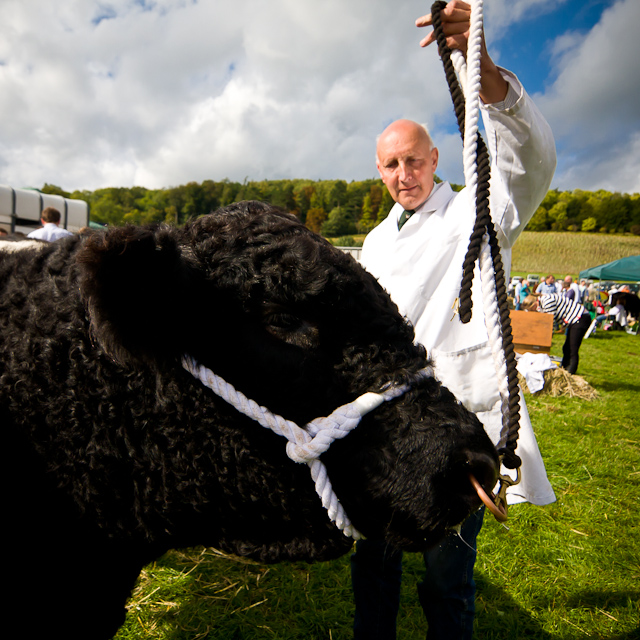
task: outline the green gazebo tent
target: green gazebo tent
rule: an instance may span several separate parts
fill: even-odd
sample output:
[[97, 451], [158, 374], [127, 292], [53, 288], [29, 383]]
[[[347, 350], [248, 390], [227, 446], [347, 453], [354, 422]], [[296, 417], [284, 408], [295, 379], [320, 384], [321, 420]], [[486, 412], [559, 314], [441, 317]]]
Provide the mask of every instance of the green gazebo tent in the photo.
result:
[[620, 281], [640, 281], [640, 254], [619, 259], [609, 263], [587, 269], [580, 272], [579, 279], [585, 279], [590, 278], [594, 279]]

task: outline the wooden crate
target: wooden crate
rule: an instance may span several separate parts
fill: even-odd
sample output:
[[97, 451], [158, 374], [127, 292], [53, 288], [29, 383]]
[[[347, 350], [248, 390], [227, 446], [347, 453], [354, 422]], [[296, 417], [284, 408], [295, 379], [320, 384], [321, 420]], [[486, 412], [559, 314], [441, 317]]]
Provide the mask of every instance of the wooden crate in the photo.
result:
[[552, 341], [553, 325], [553, 314], [547, 313], [519, 311], [511, 310], [510, 314], [513, 336], [513, 342], [515, 351], [522, 354], [527, 352], [538, 353], [545, 353], [549, 354]]

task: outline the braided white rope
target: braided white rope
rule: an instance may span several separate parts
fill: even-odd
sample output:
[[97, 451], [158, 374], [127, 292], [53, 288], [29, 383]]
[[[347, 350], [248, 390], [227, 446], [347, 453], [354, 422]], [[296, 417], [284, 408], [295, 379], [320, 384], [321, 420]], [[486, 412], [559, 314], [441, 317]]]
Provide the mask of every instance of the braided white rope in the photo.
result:
[[[471, 20], [466, 62], [461, 50], [452, 51], [451, 58], [459, 78], [465, 98], [465, 130], [463, 146], [463, 161], [466, 185], [472, 202], [476, 202], [477, 184], [477, 139], [480, 110], [479, 106], [481, 81], [480, 65], [483, 25], [483, 0], [471, 0]], [[488, 243], [488, 235], [484, 235], [479, 260], [484, 316], [491, 350], [498, 381], [498, 387], [502, 402], [504, 417], [509, 398], [506, 358], [502, 345], [502, 330], [499, 318], [499, 307], [495, 281], [495, 273]]]
[[[337, 497], [328, 478], [326, 468], [319, 458], [336, 439], [341, 439], [357, 426], [362, 417], [385, 402], [402, 395], [409, 389], [409, 385], [390, 387], [379, 394], [370, 392], [362, 395], [352, 402], [340, 407], [326, 417], [318, 418], [307, 424], [305, 429], [257, 404], [207, 368], [198, 364], [192, 357], [184, 355], [182, 362], [183, 367], [207, 387], [241, 413], [255, 420], [262, 426], [287, 439], [286, 450], [287, 454], [294, 462], [308, 463], [316, 490], [329, 517], [344, 534], [357, 540], [362, 536], [352, 525]], [[419, 377], [433, 377], [433, 371], [429, 366], [420, 372]]]
[[465, 126], [463, 152], [463, 160], [466, 185], [475, 203], [477, 188], [477, 137], [479, 130], [478, 124], [479, 120], [479, 96], [481, 85], [480, 65], [483, 22], [483, 4], [482, 0], [471, 1], [471, 9], [470, 32], [467, 49], [466, 76], [466, 82], [464, 87], [465, 99]]

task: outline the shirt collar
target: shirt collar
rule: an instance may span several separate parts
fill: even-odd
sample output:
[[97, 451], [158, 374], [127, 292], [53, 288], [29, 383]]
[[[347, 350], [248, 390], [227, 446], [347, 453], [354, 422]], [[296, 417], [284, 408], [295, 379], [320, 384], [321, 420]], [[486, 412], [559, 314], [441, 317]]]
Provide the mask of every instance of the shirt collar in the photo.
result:
[[[440, 209], [449, 202], [453, 194], [453, 190], [448, 182], [441, 182], [434, 185], [426, 201], [417, 207], [411, 217], [415, 217], [414, 214], [431, 214]], [[397, 224], [404, 210], [402, 206], [396, 202], [395, 207], [396, 212], [395, 219], [395, 223]]]

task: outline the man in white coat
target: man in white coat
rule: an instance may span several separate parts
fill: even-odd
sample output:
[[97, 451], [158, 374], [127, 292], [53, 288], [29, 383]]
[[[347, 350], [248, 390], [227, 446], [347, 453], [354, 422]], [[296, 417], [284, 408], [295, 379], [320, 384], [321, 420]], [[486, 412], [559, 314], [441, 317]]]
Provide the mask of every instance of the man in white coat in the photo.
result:
[[[395, 203], [387, 218], [366, 237], [362, 252], [362, 263], [379, 281], [415, 328], [416, 340], [424, 345], [434, 362], [437, 376], [469, 410], [475, 412], [496, 444], [502, 427], [500, 395], [484, 317], [478, 266], [472, 287], [473, 313], [470, 323], [464, 325], [455, 313], [465, 255], [475, 220], [475, 204], [466, 189], [454, 194], [448, 183], [434, 184], [439, 152], [424, 127], [404, 119], [390, 124], [377, 141], [377, 168]], [[556, 164], [555, 147], [550, 128], [514, 75], [495, 66], [483, 45], [481, 68], [481, 110], [491, 162], [490, 207], [500, 244], [507, 278], [510, 270], [511, 248], [549, 188]], [[472, 638], [475, 592], [473, 578], [476, 538], [482, 524], [483, 509], [465, 521], [462, 531], [464, 542], [452, 534], [435, 548], [425, 552], [426, 576], [417, 590], [428, 622], [428, 639]], [[401, 573], [401, 554], [370, 540], [359, 542], [351, 563], [356, 611], [353, 636], [358, 640], [395, 638], [395, 618], [398, 610]], [[508, 503], [527, 501], [540, 506], [556, 500], [548, 480], [522, 396], [517, 455], [522, 459], [521, 482], [508, 490]], [[448, 46], [466, 51], [470, 14], [469, 4], [455, 0], [440, 12]], [[416, 21], [417, 27], [431, 24], [430, 14]], [[420, 43], [424, 47], [435, 40], [432, 33]]]

